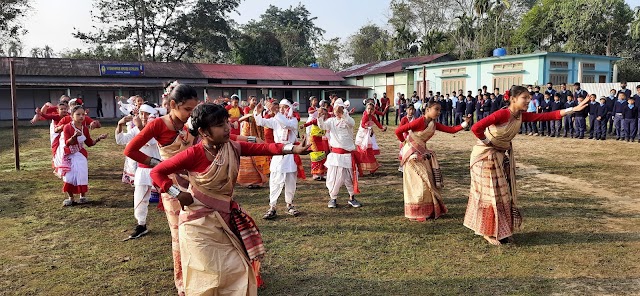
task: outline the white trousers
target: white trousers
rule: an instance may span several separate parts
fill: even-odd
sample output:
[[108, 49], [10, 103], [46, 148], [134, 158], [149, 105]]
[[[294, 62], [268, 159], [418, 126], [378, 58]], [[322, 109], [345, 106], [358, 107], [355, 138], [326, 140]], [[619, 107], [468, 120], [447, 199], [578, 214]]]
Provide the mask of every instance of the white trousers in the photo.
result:
[[296, 190], [297, 172], [284, 173], [276, 172], [271, 172], [270, 175], [269, 185], [270, 187], [270, 206], [275, 207], [278, 199], [284, 186], [285, 192], [285, 200], [287, 204], [293, 204], [293, 200]]
[[352, 176], [353, 172], [351, 168], [347, 168], [336, 166], [327, 166], [328, 170], [326, 180], [326, 185], [329, 191], [330, 199], [336, 199], [343, 184], [347, 189], [350, 196], [354, 196], [354, 192], [353, 181]]
[[152, 189], [152, 186], [144, 185], [135, 185], [134, 194], [134, 217], [136, 218], [138, 225], [146, 225], [146, 218], [147, 218], [149, 202]]

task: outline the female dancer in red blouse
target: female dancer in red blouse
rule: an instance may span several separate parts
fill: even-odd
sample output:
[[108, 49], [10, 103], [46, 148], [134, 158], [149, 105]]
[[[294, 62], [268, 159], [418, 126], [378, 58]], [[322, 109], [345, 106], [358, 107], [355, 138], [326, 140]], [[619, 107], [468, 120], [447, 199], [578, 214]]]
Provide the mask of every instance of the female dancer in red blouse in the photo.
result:
[[88, 154], [84, 146], [92, 147], [101, 140], [106, 138], [107, 134], [102, 134], [94, 141], [90, 136], [89, 129], [85, 123], [85, 108], [81, 105], [77, 105], [71, 109], [72, 122], [64, 126], [60, 140], [61, 147], [64, 151], [62, 163], [58, 169], [58, 173], [62, 178], [64, 183], [63, 190], [68, 195], [68, 199], [64, 199], [63, 206], [70, 206], [74, 204], [74, 194], [80, 194], [78, 202], [82, 204], [87, 202], [86, 193], [88, 190], [88, 165], [87, 158]]
[[[241, 156], [296, 154], [307, 153], [309, 145], [305, 146], [289, 144], [258, 144], [230, 141], [230, 132], [229, 115], [223, 106], [206, 103], [197, 106], [193, 111], [191, 132], [192, 136], [200, 136], [201, 142], [162, 162], [152, 170], [151, 175], [154, 182], [161, 190], [180, 202], [183, 210], [180, 215], [179, 236], [185, 291], [187, 295], [257, 295], [259, 261], [264, 254], [264, 249], [261, 237], [253, 221], [238, 205], [233, 199], [233, 194], [238, 175]], [[169, 176], [185, 170], [188, 175], [189, 185], [187, 189], [178, 188]]]
[[436, 219], [447, 212], [440, 191], [443, 186], [443, 179], [435, 152], [427, 148], [426, 144], [434, 135], [436, 130], [448, 133], [457, 133], [466, 127], [471, 119], [467, 117], [461, 125], [450, 127], [436, 122], [441, 112], [440, 101], [429, 101], [424, 116], [398, 127], [395, 132], [398, 139], [404, 143], [401, 149], [401, 164], [403, 168], [403, 186], [405, 206], [405, 216], [411, 220], [423, 222], [430, 218]]
[[479, 140], [473, 148], [470, 159], [471, 185], [468, 203], [463, 225], [473, 230], [478, 235], [482, 235], [490, 244], [499, 245], [504, 242], [512, 242], [513, 231], [518, 229], [522, 221], [521, 215], [517, 205], [517, 196], [515, 174], [515, 162], [511, 140], [519, 133], [522, 122], [529, 122], [559, 120], [564, 116], [582, 110], [587, 106], [589, 101], [585, 99], [579, 106], [547, 113], [532, 113], [526, 112], [531, 96], [526, 87], [514, 86], [504, 97], [509, 97], [509, 106], [495, 112], [473, 125], [472, 131]]
[[375, 156], [381, 154], [373, 131], [373, 126], [376, 126], [386, 132], [386, 127], [383, 127], [376, 117], [377, 114], [383, 114], [382, 112], [376, 111], [373, 103], [366, 103], [366, 109], [361, 120], [361, 123], [356, 134], [355, 143], [357, 150], [357, 161], [359, 168], [360, 175], [374, 174], [380, 166]]
[[[162, 160], [166, 160], [193, 145], [195, 138], [189, 133], [185, 124], [198, 103], [197, 92], [193, 87], [183, 84], [173, 83], [165, 90], [170, 102], [170, 113], [150, 122], [141, 130], [125, 148], [124, 155], [132, 159], [142, 166], [153, 167], [159, 164], [161, 160], [150, 157], [139, 150], [152, 139], [157, 140]], [[178, 234], [178, 216], [180, 212], [180, 205], [178, 201], [166, 194], [162, 194], [161, 202], [167, 217], [172, 237], [172, 255], [174, 263], [174, 280], [179, 295], [184, 293]], [[185, 190], [188, 186], [188, 181], [185, 177], [178, 174], [171, 175], [175, 184]]]

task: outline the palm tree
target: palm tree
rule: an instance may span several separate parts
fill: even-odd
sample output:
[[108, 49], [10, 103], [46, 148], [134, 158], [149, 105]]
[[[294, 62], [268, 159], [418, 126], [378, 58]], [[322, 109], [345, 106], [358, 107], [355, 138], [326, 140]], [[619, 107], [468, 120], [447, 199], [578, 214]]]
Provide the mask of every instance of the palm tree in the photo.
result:
[[23, 48], [22, 44], [18, 41], [13, 40], [9, 42], [8, 51], [7, 50], [8, 56], [14, 57], [17, 57], [22, 55]]
[[42, 47], [42, 54], [44, 58], [51, 58], [54, 54], [53, 50], [49, 45], [45, 45], [43, 49]]
[[41, 49], [37, 47], [33, 47], [35, 48], [32, 48], [30, 52], [31, 56], [31, 57], [38, 58], [40, 57], [41, 53]]

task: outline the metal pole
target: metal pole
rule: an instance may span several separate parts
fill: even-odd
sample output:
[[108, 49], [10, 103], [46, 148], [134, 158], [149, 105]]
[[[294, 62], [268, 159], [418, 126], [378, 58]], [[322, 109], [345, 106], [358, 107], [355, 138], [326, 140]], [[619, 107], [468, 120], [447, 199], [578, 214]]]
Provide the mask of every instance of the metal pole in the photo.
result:
[[17, 126], [18, 124], [17, 119], [17, 110], [16, 93], [15, 70], [14, 60], [11, 58], [9, 62], [10, 70], [11, 98], [12, 106], [13, 135], [13, 139], [15, 162], [15, 167], [16, 171], [20, 171], [19, 143], [18, 136], [18, 131]]
[[425, 100], [427, 91], [426, 78], [426, 68], [427, 67], [423, 66], [422, 76], [423, 78], [422, 99], [424, 103]]

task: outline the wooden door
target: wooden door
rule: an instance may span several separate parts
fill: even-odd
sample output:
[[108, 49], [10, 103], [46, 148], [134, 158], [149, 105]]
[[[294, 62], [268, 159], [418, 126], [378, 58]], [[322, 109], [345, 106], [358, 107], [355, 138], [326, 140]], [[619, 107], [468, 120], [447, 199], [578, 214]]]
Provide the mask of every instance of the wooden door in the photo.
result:
[[[392, 105], [393, 103], [393, 101], [396, 96], [394, 92], [394, 85], [387, 85], [386, 88], [386, 93], [388, 98], [390, 98], [391, 102]], [[382, 97], [381, 95], [380, 98]]]

